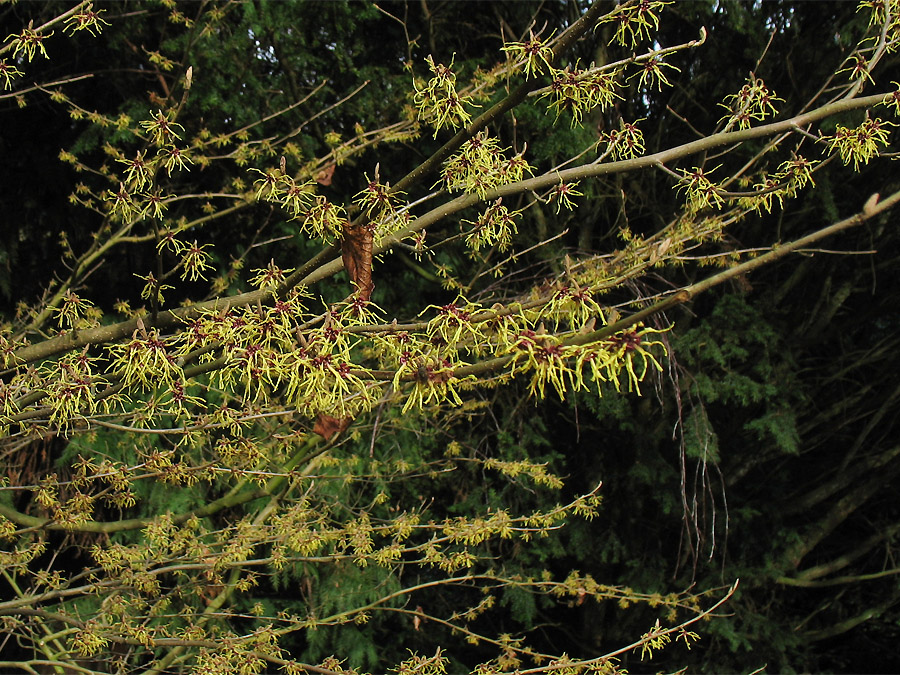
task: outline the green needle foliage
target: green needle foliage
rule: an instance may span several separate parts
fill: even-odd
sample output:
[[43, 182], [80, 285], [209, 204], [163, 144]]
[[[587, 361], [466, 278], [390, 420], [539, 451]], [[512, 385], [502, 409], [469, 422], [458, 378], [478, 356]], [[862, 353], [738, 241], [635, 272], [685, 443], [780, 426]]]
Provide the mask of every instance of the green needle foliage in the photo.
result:
[[[761, 246], [742, 250], [731, 233], [816, 188], [819, 172], [884, 162], [900, 90], [880, 80], [879, 63], [900, 44], [893, 3], [860, 3], [867, 25], [849, 61], [838, 61], [815, 95], [802, 100], [779, 99], [758, 73], [735, 79], [733, 91], [705, 104], [728, 112], [691, 140], [647, 141], [663, 95], [689, 75], [694, 51], [722, 48], [699, 22], [686, 40], [664, 40], [665, 21], [684, 21], [672, 2], [576, 3], [563, 7], [439, 4], [440, 12], [398, 4], [223, 2], [3, 5], [3, 22], [15, 24], [0, 47], [3, 113], [27, 129], [29, 110], [38, 109], [64, 148], [51, 151], [63, 186], [44, 216], [15, 223], [16, 238], [34, 250], [1, 249], [8, 260], [57, 251], [35, 281], [2, 280], [8, 303], [0, 330], [0, 530], [2, 575], [0, 665], [28, 672], [284, 673], [623, 673], [681, 649], [702, 649], [703, 622], [735, 594], [736, 579], [675, 590], [596, 580], [560, 542], [567, 531], [585, 534], [603, 517], [600, 482], [575, 489], [558, 469], [566, 453], [524, 406], [586, 399], [601, 413], [656, 389], [678, 362], [666, 311], [840, 231], [880, 219], [900, 198], [885, 179], [836, 222], [815, 224], [793, 242], [771, 235]], [[563, 646], [541, 637], [541, 626], [587, 605], [622, 612], [637, 606], [639, 626], [615, 644]], [[686, 420], [685, 456], [715, 462], [726, 446], [699, 406]], [[658, 214], [630, 219], [631, 204], [647, 211], [646, 195], [614, 183], [635, 172], [667, 181]], [[696, 391], [746, 403], [775, 398], [751, 380], [719, 384], [697, 377]], [[575, 248], [564, 232], [578, 220], [607, 223], [612, 235], [603, 248]], [[791, 451], [791, 426], [760, 418], [747, 425]], [[709, 359], [724, 369], [740, 347], [710, 331]], [[499, 20], [500, 33], [459, 33], [469, 11]], [[38, 186], [27, 185], [11, 215], [41, 213]], [[703, 331], [684, 336], [685, 361], [695, 359]], [[480, 438], [474, 430], [502, 409], [495, 433]], [[600, 202], [618, 204], [612, 218], [600, 218]]]

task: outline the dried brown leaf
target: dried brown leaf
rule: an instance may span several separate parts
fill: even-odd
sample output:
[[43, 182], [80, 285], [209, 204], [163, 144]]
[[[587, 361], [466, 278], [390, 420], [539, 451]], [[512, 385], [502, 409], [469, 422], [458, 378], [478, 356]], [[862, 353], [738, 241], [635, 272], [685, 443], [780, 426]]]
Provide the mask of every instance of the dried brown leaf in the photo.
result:
[[365, 301], [369, 301], [374, 287], [372, 276], [373, 236], [372, 231], [365, 225], [358, 225], [354, 226], [348, 224], [345, 228], [343, 238], [341, 242], [342, 258], [350, 279], [357, 287], [359, 298]]
[[327, 415], [321, 412], [317, 418], [313, 428], [313, 432], [321, 436], [327, 441], [333, 436], [342, 432], [348, 427], [352, 420], [350, 417], [338, 418]]

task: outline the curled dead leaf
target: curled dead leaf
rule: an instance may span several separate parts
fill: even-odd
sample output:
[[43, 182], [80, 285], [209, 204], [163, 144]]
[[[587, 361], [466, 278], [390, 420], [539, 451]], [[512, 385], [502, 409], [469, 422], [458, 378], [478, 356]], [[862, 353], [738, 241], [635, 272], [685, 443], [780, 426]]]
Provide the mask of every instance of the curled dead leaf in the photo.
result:
[[334, 172], [336, 167], [336, 163], [332, 163], [320, 171], [315, 176], [316, 183], [326, 187], [331, 185]]
[[372, 275], [373, 234], [368, 226], [347, 224], [344, 230], [344, 235], [341, 241], [341, 249], [343, 262], [351, 281], [356, 285], [359, 298], [369, 302], [374, 286]]
[[341, 433], [348, 427], [352, 419], [348, 417], [342, 418], [338, 418], [327, 415], [321, 412], [317, 418], [313, 428], [313, 432], [321, 436], [327, 441], [331, 439], [334, 435]]

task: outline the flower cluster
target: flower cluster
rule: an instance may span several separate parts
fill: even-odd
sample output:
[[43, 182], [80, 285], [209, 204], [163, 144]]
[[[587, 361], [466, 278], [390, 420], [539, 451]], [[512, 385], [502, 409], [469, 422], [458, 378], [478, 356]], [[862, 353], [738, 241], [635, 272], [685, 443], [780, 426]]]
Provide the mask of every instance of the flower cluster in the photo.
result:
[[567, 326], [569, 330], [578, 330], [587, 325], [593, 320], [603, 322], [603, 310], [594, 298], [589, 288], [583, 287], [575, 283], [558, 283], [550, 301], [541, 310], [538, 316], [539, 320], [546, 321], [557, 328], [563, 325]]
[[254, 168], [249, 169], [262, 176], [254, 181], [254, 185], [257, 189], [256, 198], [279, 204], [291, 214], [293, 218], [297, 218], [306, 213], [313, 200], [312, 194], [316, 181], [310, 180], [299, 182], [285, 172], [283, 164], [280, 168], [270, 169], [264, 172]]
[[[122, 221], [139, 220], [146, 217], [162, 218], [169, 197], [152, 188], [157, 170], [164, 169], [169, 177], [175, 170], [189, 170], [189, 165], [193, 164], [189, 149], [175, 145], [184, 129], [166, 114], [159, 110], [151, 118], [140, 123], [144, 130], [149, 133], [149, 139], [157, 149], [154, 157], [146, 157], [146, 151], [138, 151], [132, 159], [126, 159], [118, 149], [108, 146], [104, 149], [125, 167], [125, 175], [118, 188], [105, 191], [102, 196], [107, 203], [110, 215]], [[71, 161], [75, 158], [64, 158]]]
[[396, 372], [393, 381], [394, 387], [399, 389], [402, 385], [404, 378], [412, 377], [413, 383], [401, 412], [405, 413], [412, 409], [421, 409], [430, 404], [450, 403], [454, 405], [461, 405], [462, 401], [457, 391], [459, 381], [455, 374], [453, 365], [448, 358], [434, 356], [428, 357], [406, 358]]
[[456, 89], [456, 76], [452, 69], [453, 62], [448, 66], [435, 62], [430, 55], [426, 59], [433, 76], [426, 83], [419, 80], [414, 81], [414, 102], [418, 112], [418, 118], [435, 128], [434, 138], [441, 129], [448, 127], [455, 128], [468, 123], [472, 118], [465, 106], [473, 105], [471, 97], [459, 94]]
[[431, 305], [425, 310], [435, 309], [438, 313], [428, 322], [427, 333], [431, 343], [446, 353], [454, 354], [462, 350], [471, 351], [472, 346], [480, 343], [483, 339], [480, 324], [473, 320], [482, 307], [474, 303], [470, 303], [460, 296], [455, 301], [442, 306]]
[[12, 55], [14, 59], [19, 56], [20, 53], [24, 55], [28, 62], [31, 62], [36, 55], [40, 54], [45, 58], [49, 58], [43, 41], [52, 36], [54, 32], [44, 33], [33, 29], [33, 24], [30, 22], [28, 27], [23, 29], [18, 35], [12, 33], [6, 37], [6, 41], [11, 43], [13, 47], [13, 51]]
[[[887, 94], [881, 104], [892, 108], [893, 107], [895, 115], [900, 115], [900, 83], [894, 81], [891, 83], [897, 87], [894, 91]], [[1, 70], [0, 74], [2, 74]]]
[[145, 300], [150, 300], [160, 306], [164, 304], [165, 300], [164, 295], [165, 292], [174, 288], [173, 286], [163, 283], [150, 271], [147, 275], [133, 274], [137, 278], [143, 280], [145, 284], [140, 293], [141, 298]]
[[177, 147], [174, 142], [181, 139], [179, 132], [183, 133], [184, 129], [181, 125], [176, 123], [171, 117], [172, 113], [164, 113], [159, 109], [154, 116], [151, 112], [151, 119], [140, 122], [140, 126], [149, 134], [151, 142], [158, 148], [155, 162], [162, 165], [170, 175], [175, 168], [184, 169], [187, 164], [193, 163], [188, 156], [188, 150]]
[[507, 250], [511, 244], [512, 238], [518, 232], [515, 219], [521, 212], [517, 211], [511, 212], [502, 204], [502, 199], [498, 199], [473, 221], [462, 220], [464, 224], [472, 225], [472, 229], [466, 237], [466, 244], [472, 251], [478, 251], [482, 248], [497, 246], [498, 250], [503, 251]]
[[557, 120], [564, 111], [571, 116], [571, 123], [573, 127], [581, 124], [585, 114], [597, 107], [603, 110], [611, 106], [616, 99], [622, 98], [615, 90], [618, 71], [581, 70], [576, 67], [568, 68], [561, 70], [551, 70], [553, 81], [548, 89], [542, 94], [541, 98], [550, 97], [549, 109], [555, 112]]
[[657, 91], [661, 91], [662, 85], [671, 86], [671, 84], [667, 78], [663, 69], [665, 67], [680, 73], [680, 68], [665, 62], [660, 55], [651, 55], [641, 61], [639, 71], [629, 77], [629, 81], [636, 77], [639, 79], [638, 86], [651, 88], [655, 87]]
[[369, 410], [377, 398], [378, 391], [354, 372], [349, 349], [337, 347], [337, 342], [323, 341], [309, 347], [296, 350], [286, 358], [284, 365], [287, 372], [285, 394], [287, 401], [307, 414], [323, 413], [339, 417], [354, 417], [363, 411]]
[[137, 331], [126, 343], [110, 345], [107, 349], [111, 362], [110, 371], [125, 387], [143, 391], [152, 390], [161, 385], [168, 387], [177, 380], [183, 380], [183, 373], [169, 345], [155, 330], [148, 331]]
[[145, 159], [146, 151], [138, 151], [133, 159], [127, 159], [117, 158], [117, 162], [124, 164], [126, 168], [126, 172], [124, 186], [131, 190], [141, 190], [152, 183], [153, 175], [153, 162]]
[[502, 51], [510, 53], [517, 66], [523, 67], [527, 78], [540, 75], [552, 68], [553, 51], [545, 41], [531, 33], [528, 40], [524, 42], [513, 42], [503, 46]]
[[58, 324], [60, 328], [67, 327], [71, 329], [78, 329], [94, 325], [94, 321], [90, 320], [91, 311], [93, 308], [93, 303], [89, 300], [78, 295], [74, 292], [70, 290], [63, 295], [61, 304], [56, 311], [58, 318]]
[[408, 225], [412, 218], [408, 210], [400, 207], [404, 193], [396, 190], [392, 190], [389, 183], [380, 182], [378, 165], [376, 166], [374, 179], [370, 179], [365, 175], [367, 183], [366, 187], [354, 196], [354, 201], [367, 216], [375, 238], [377, 240], [394, 233], [402, 227]]
[[51, 406], [50, 422], [58, 424], [62, 429], [68, 428], [72, 421], [84, 415], [90, 415], [97, 411], [98, 404], [96, 395], [98, 388], [108, 383], [95, 373], [97, 359], [89, 357], [84, 351], [80, 354], [70, 354], [55, 363], [51, 362], [43, 366], [42, 373]]
[[643, 133], [637, 126], [641, 119], [629, 124], [622, 119], [618, 129], [614, 129], [601, 135], [600, 142], [606, 142], [606, 150], [604, 154], [608, 154], [612, 160], [631, 159], [642, 155], [645, 150]]
[[575, 203], [572, 198], [583, 196], [583, 193], [577, 190], [579, 183], [576, 181], [572, 182], [560, 182], [549, 191], [549, 200], [556, 203], [556, 212], [558, 215], [563, 207], [570, 211], [575, 208]]
[[[637, 324], [635, 327], [621, 331], [603, 343], [603, 355], [609, 359], [603, 365], [607, 380], [613, 383], [617, 391], [621, 391], [620, 376], [625, 375], [629, 392], [633, 391], [640, 395], [639, 383], [644, 379], [651, 365], [658, 371], [662, 371], [662, 366], [650, 350], [656, 346], [666, 355], [666, 346], [660, 341], [647, 338], [651, 335], [661, 333], [662, 331]], [[601, 362], [596, 357], [597, 352], [595, 348], [586, 350], [587, 354], [580, 361], [590, 360], [592, 369]], [[600, 374], [594, 370], [594, 380], [600, 380]]]
[[8, 90], [12, 88], [12, 83], [13, 79], [21, 77], [24, 73], [13, 65], [9, 64], [7, 59], [0, 59], [0, 78], [3, 78], [4, 89]]
[[100, 16], [107, 10], [94, 10], [92, 1], [78, 11], [66, 20], [66, 25], [64, 30], [69, 36], [79, 31], [85, 30], [94, 36], [100, 35], [103, 26], [111, 25]]
[[726, 129], [733, 128], [736, 124], [739, 129], [747, 129], [751, 127], [753, 121], [762, 121], [778, 112], [773, 103], [784, 100], [779, 98], [765, 85], [764, 81], [751, 73], [746, 82], [738, 93], [727, 96], [724, 102], [717, 105], [726, 109], [729, 113], [719, 121], [727, 121]]
[[273, 259], [265, 269], [257, 269], [253, 270], [254, 276], [250, 278], [250, 283], [256, 287], [261, 289], [274, 290], [284, 283], [287, 274], [288, 275], [295, 270], [291, 269], [283, 269], [276, 265]]
[[741, 198], [738, 202], [741, 207], [753, 209], [758, 212], [762, 211], [771, 212], [775, 200], [782, 206], [784, 197], [794, 198], [799, 190], [809, 184], [814, 184], [812, 177], [812, 172], [817, 162], [806, 159], [802, 156], [796, 156], [792, 159], [781, 163], [777, 168], [776, 172], [767, 176], [753, 186], [758, 194]]
[[787, 196], [791, 197], [795, 196], [797, 191], [809, 184], [815, 185], [812, 177], [812, 173], [818, 162], [813, 160], [808, 160], [800, 154], [780, 164], [774, 176], [777, 181], [784, 184]]
[[482, 131], [464, 143], [458, 152], [449, 158], [444, 164], [441, 174], [441, 180], [448, 191], [461, 190], [465, 192], [478, 194], [483, 199], [487, 191], [496, 187], [522, 180], [526, 173], [530, 173], [532, 168], [524, 158], [525, 149], [508, 159], [504, 154], [509, 148], [501, 148], [498, 139], [490, 136], [486, 131]]
[[340, 238], [343, 234], [346, 218], [343, 207], [333, 204], [321, 195], [313, 195], [311, 204], [303, 215], [301, 223], [301, 230], [310, 236], [328, 241], [333, 238]]
[[857, 51], [846, 58], [844, 62], [847, 66], [837, 71], [837, 73], [848, 73], [850, 79], [861, 84], [866, 81], [875, 84], [871, 76], [870, 72], [874, 66], [874, 62], [870, 63], [861, 51]]
[[373, 220], [380, 218], [386, 213], [394, 213], [398, 202], [402, 194], [391, 190], [390, 184], [380, 183], [378, 168], [376, 166], [375, 179], [370, 179], [366, 173], [365, 178], [367, 182], [366, 187], [354, 196], [354, 202]]
[[541, 330], [526, 329], [520, 333], [513, 347], [515, 358], [512, 373], [524, 371], [531, 372], [530, 393], [544, 399], [547, 385], [551, 385], [563, 400], [570, 383], [577, 382], [578, 378], [571, 366], [571, 357], [578, 353], [579, 348], [567, 346], [556, 336], [548, 334]]
[[865, 120], [857, 127], [851, 128], [838, 125], [833, 136], [828, 140], [829, 148], [833, 153], [836, 149], [845, 165], [853, 162], [855, 171], [859, 169], [859, 163], [867, 164], [870, 159], [878, 153], [879, 147], [887, 145], [889, 132], [888, 126], [898, 126], [892, 122], [883, 121], [879, 118], [872, 119], [867, 115]]
[[695, 167], [691, 170], [681, 169], [682, 177], [678, 187], [686, 191], [688, 204], [694, 209], [708, 208], [718, 208], [724, 204], [724, 199], [719, 193], [719, 187], [708, 178], [709, 173], [699, 167]]
[[624, 3], [601, 19], [600, 23], [615, 22], [616, 30], [610, 42], [633, 48], [643, 39], [650, 39], [652, 31], [656, 31], [659, 26], [659, 12], [667, 5], [672, 4], [672, 0], [640, 0], [636, 2]]
[[622, 389], [621, 379], [624, 374], [628, 390], [640, 394], [639, 384], [645, 377], [651, 365], [661, 371], [661, 366], [650, 349], [658, 347], [665, 353], [665, 347], [661, 341], [645, 339], [649, 334], [661, 332], [638, 324], [632, 328], [621, 331], [608, 338], [584, 344], [569, 344], [558, 336], [546, 333], [541, 325], [537, 330], [529, 328], [521, 331], [506, 351], [513, 355], [512, 373], [531, 373], [530, 390], [533, 395], [543, 397], [549, 384], [563, 400], [568, 391], [576, 391], [586, 388], [585, 375], [589, 375], [598, 393], [602, 395], [599, 384], [610, 381], [618, 392]]
[[206, 278], [203, 274], [213, 268], [210, 263], [211, 255], [205, 250], [213, 246], [209, 244], [199, 244], [197, 240], [188, 243], [178, 239], [175, 232], [171, 230], [165, 230], [157, 243], [157, 251], [161, 253], [164, 249], [169, 250], [180, 257], [181, 279], [195, 281]]
[[882, 26], [888, 17], [888, 10], [890, 10], [890, 14], [893, 24], [900, 22], [900, 16], [897, 15], [900, 10], [900, 2], [897, 0], [860, 0], [857, 8], [857, 12], [866, 9], [870, 10], [870, 17], [869, 26]]

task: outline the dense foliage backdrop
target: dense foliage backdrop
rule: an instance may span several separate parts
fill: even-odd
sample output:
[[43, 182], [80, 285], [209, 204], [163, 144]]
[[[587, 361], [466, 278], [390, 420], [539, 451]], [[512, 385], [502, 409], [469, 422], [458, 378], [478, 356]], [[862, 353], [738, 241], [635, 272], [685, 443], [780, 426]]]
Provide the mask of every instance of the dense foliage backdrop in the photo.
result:
[[900, 186], [890, 139], [900, 108], [900, 3], [894, 0], [847, 2], [311, 2], [0, 2], [0, 467], [0, 669], [51, 673], [462, 672], [896, 672], [900, 590], [894, 552], [900, 516], [894, 485], [900, 472], [896, 209]]

